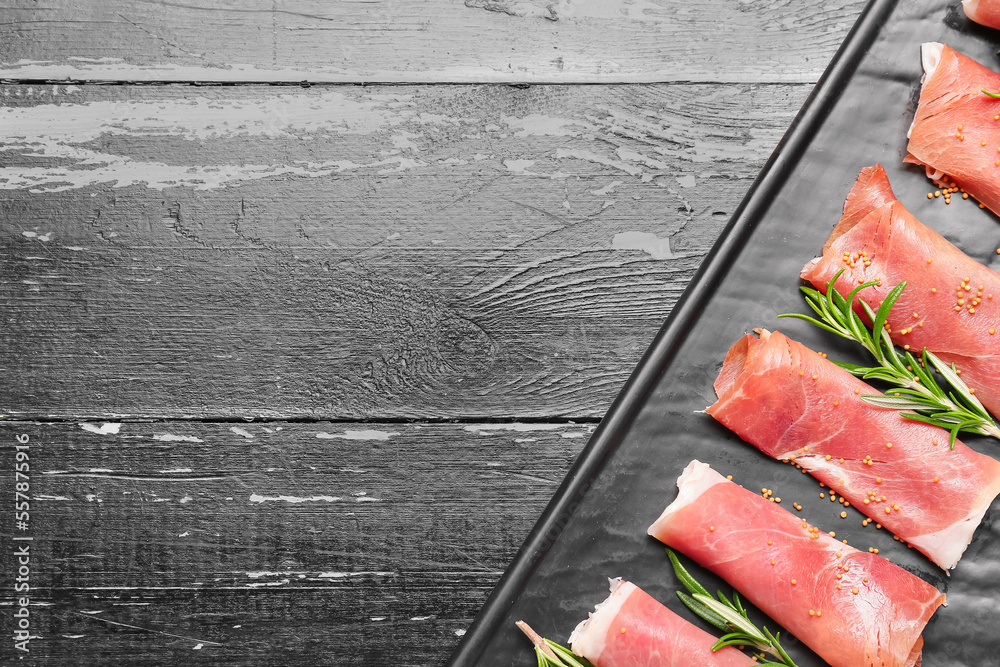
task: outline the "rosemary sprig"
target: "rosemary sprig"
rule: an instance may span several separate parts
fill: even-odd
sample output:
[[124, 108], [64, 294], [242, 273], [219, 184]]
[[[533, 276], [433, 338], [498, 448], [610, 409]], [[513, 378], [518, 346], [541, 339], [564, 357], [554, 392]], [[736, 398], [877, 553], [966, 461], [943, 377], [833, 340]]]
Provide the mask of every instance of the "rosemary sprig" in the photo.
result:
[[[982, 89], [981, 92], [987, 95], [992, 98], [999, 99], [1000, 99], [1000, 93], [994, 93], [985, 89]], [[997, 53], [1000, 54], [1000, 52]]]
[[589, 661], [576, 655], [569, 649], [555, 642], [541, 637], [525, 621], [518, 621], [514, 624], [524, 632], [533, 643], [537, 661], [538, 667], [593, 667]]
[[[891, 309], [906, 287], [906, 280], [892, 289], [876, 313], [861, 299], [857, 301], [873, 325], [869, 330], [852, 306], [860, 291], [879, 282], [871, 281], [856, 286], [845, 299], [833, 286], [842, 273], [843, 268], [827, 284], [825, 294], [810, 287], [800, 287], [807, 303], [820, 319], [798, 313], [785, 313], [777, 316], [800, 319], [860, 344], [873, 355], [880, 367], [868, 367], [833, 361], [839, 366], [864, 379], [879, 379], [894, 387], [885, 395], [861, 395], [860, 398], [873, 405], [900, 410], [902, 417], [942, 427], [950, 432], [950, 445], [953, 449], [958, 432], [967, 432], [1000, 438], [1000, 430], [982, 404], [960, 377], [954, 365], [949, 366], [928, 350], [922, 350], [920, 361], [909, 351], [900, 352], [883, 333]], [[943, 388], [928, 368], [928, 364], [948, 382]]]
[[780, 644], [780, 633], [772, 634], [766, 627], [758, 628], [748, 619], [747, 612], [742, 605], [739, 595], [734, 591], [731, 601], [719, 590], [716, 600], [708, 592], [682, 565], [674, 552], [667, 547], [666, 552], [676, 575], [690, 594], [678, 590], [677, 595], [690, 610], [725, 633], [711, 649], [714, 651], [726, 646], [751, 646], [758, 650], [771, 654], [781, 662], [772, 661], [757, 663], [763, 667], [798, 667]]

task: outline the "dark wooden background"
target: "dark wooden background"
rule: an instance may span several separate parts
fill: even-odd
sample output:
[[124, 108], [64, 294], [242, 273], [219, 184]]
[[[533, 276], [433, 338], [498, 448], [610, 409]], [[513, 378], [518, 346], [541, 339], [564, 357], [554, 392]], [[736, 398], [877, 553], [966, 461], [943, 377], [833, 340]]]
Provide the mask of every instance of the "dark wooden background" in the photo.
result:
[[[852, 25], [864, 0], [474, 0], [230, 2], [7, 0], [0, 9], [0, 474], [3, 480], [0, 663], [22, 664], [431, 665], [450, 654]], [[13, 536], [27, 534], [32, 539], [30, 655], [19, 655], [12, 645]], [[30, 437], [31, 523], [27, 533], [15, 529], [12, 493], [16, 436]]]

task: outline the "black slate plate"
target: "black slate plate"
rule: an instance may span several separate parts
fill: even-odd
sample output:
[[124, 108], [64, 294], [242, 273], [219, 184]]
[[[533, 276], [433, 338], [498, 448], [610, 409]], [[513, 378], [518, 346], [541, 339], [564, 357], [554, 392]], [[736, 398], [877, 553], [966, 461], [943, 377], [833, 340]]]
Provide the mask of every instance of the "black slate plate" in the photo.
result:
[[[946, 592], [949, 603], [935, 614], [925, 631], [924, 666], [933, 667], [1000, 665], [996, 628], [1000, 627], [1000, 500], [990, 509], [961, 561], [949, 577], [919, 553], [895, 541], [887, 531], [861, 525], [863, 516], [852, 508], [842, 520], [841, 505], [820, 499], [816, 480], [764, 456], [699, 411], [714, 401], [713, 383], [728, 347], [753, 327], [778, 329], [833, 358], [861, 362], [854, 348], [802, 322], [775, 319], [776, 313], [805, 310], [798, 290], [800, 268], [819, 251], [840, 214], [845, 197], [861, 168], [879, 162], [886, 168], [896, 195], [917, 217], [983, 263], [1000, 266], [1000, 224], [994, 215], [962, 199], [948, 206], [925, 196], [932, 187], [921, 169], [901, 163], [919, 90], [921, 42], [939, 40], [997, 70], [1000, 33], [968, 22], [958, 0], [872, 0], [725, 231], [451, 659], [451, 665], [534, 665], [529, 643], [513, 625], [524, 618], [544, 636], [564, 642], [575, 625], [607, 594], [607, 577], [624, 576], [697, 624], [672, 593], [678, 588], [661, 545], [645, 535], [647, 527], [676, 495], [676, 478], [691, 458], [702, 460], [751, 489], [768, 487], [801, 504], [809, 521], [863, 550], [870, 547]], [[801, 667], [821, 666], [824, 662], [791, 636], [783, 642]], [[976, 450], [1000, 457], [998, 443], [969, 437], [965, 441]], [[692, 563], [685, 561], [709, 589], [729, 587]]]

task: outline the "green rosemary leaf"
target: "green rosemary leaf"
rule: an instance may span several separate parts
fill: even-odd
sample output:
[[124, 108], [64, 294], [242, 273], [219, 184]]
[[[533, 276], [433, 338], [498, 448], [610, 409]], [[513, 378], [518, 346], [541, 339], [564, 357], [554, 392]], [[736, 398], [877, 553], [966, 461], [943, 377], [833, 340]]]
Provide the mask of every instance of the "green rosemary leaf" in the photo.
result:
[[[995, 93], [982, 89], [981, 92], [986, 95], [992, 98], [999, 99], [1000, 99], [1000, 93]], [[1000, 54], [1000, 52], [997, 53]]]
[[730, 628], [725, 618], [717, 614], [687, 594], [681, 591], [677, 591], [676, 594], [683, 604], [694, 613], [704, 620], [722, 631], [728, 631]]
[[570, 667], [586, 667], [591, 664], [573, 653], [568, 648], [550, 640], [546, 639], [544, 640], [549, 647], [555, 653]]
[[909, 381], [909, 376], [904, 364], [903, 360], [898, 353], [895, 346], [889, 341], [883, 339], [881, 347], [883, 353], [882, 362], [892, 368], [900, 378]]
[[708, 591], [685, 569], [674, 552], [670, 548], [665, 549], [676, 576], [690, 593], [695, 594], [709, 595]]
[[873, 370], [868, 367], [862, 366], [855, 364], [834, 360], [830, 360], [831, 362], [854, 375], [860, 377], [864, 377], [867, 372]]
[[852, 338], [860, 342], [867, 347], [868, 342], [870, 339], [866, 326], [858, 314], [848, 307], [848, 310], [844, 314]]
[[745, 618], [749, 618], [748, 617], [746, 609], [742, 606], [740, 597], [738, 593], [734, 589], [732, 597], [736, 610]]
[[786, 313], [777, 315], [778, 318], [791, 318], [804, 320], [818, 327], [826, 330], [832, 333], [846, 337], [841, 331], [831, 327], [824, 323], [809, 316], [797, 313]]
[[912, 371], [919, 380], [923, 387], [930, 391], [937, 399], [946, 398], [945, 392], [939, 386], [929, 370], [914, 357], [911, 353], [907, 353], [908, 369]]
[[900, 411], [905, 410], [922, 410], [927, 408], [927, 403], [922, 401], [917, 401], [911, 398], [902, 396], [874, 395], [861, 395], [860, 398], [867, 403], [878, 407], [895, 409]]
[[739, 611], [721, 590], [717, 590], [716, 596], [720, 602], [728, 608], [738, 613]]
[[962, 415], [951, 412], [917, 413], [906, 412], [901, 414], [902, 417], [916, 421], [923, 421], [940, 427], [948, 431], [957, 424], [964, 424], [967, 420]]
[[514, 624], [530, 639], [534, 647], [538, 667], [593, 667], [592, 663], [576, 655], [568, 648], [550, 640], [542, 637], [523, 621], [518, 621]]
[[963, 399], [983, 415], [987, 414], [985, 408], [982, 404], [971, 392], [967, 384], [961, 379], [956, 370], [954, 364], [950, 366], [946, 364], [935, 355], [929, 351], [925, 351], [925, 357], [935, 368], [949, 383], [954, 389], [958, 391]]
[[691, 596], [725, 619], [734, 628], [761, 643], [766, 644], [768, 640], [749, 620], [743, 617], [730, 606], [725, 605], [711, 597], [699, 594], [695, 594]]
[[879, 367], [875, 368], [869, 368], [860, 376], [864, 379], [876, 379], [884, 381], [891, 384], [896, 384], [898, 379], [898, 373], [890, 369]]
[[[879, 308], [873, 321], [873, 339], [877, 347], [880, 344], [882, 333], [891, 310], [907, 285], [907, 281], [903, 281], [890, 291]], [[892, 347], [891, 342], [888, 347]]]
[[699, 589], [704, 592], [688, 594], [681, 591], [676, 592], [682, 603], [697, 615], [725, 633], [712, 650], [731, 645], [748, 645], [781, 658], [784, 663], [765, 663], [786, 667], [797, 667], [780, 645], [778, 635], [773, 635], [765, 628], [758, 630], [749, 619], [738, 592], [733, 591], [732, 602], [720, 592], [718, 601], [707, 594], [707, 590], [688, 573], [671, 550], [667, 547], [666, 551], [677, 575], [684, 581], [688, 590]]
[[771, 644], [775, 649], [776, 655], [783, 660], [785, 665], [794, 667], [794, 663], [791, 658], [784, 649], [780, 646], [780, 632], [772, 635], [765, 625], [762, 630], [769, 640]]
[[756, 642], [751, 638], [742, 633], [730, 633], [717, 640], [710, 650], [715, 651], [728, 646], [744, 647], [746, 645], [756, 646]]

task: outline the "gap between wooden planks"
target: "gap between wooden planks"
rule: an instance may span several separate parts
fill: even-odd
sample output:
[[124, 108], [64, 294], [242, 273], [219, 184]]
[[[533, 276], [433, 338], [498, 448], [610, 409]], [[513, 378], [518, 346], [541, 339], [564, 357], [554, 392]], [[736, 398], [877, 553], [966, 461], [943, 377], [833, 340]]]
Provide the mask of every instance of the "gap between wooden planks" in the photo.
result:
[[440, 663], [472, 619], [593, 430], [594, 424], [549, 423], [405, 424], [288, 423], [120, 422], [43, 423], [0, 422], [0, 461], [12, 471], [16, 438], [27, 444], [31, 505], [28, 529], [14, 532], [31, 540], [32, 659], [39, 664], [65, 664], [84, 654], [95, 664], [172, 663], [226, 665], [270, 663], [360, 665], [388, 661], [412, 665]]
[[70, 0], [53, 0], [40, 7], [29, 0], [17, 0], [0, 9], [0, 80], [246, 82], [439, 83], [643, 83], [669, 81], [815, 83], [865, 4], [863, 0], [833, 0], [829, 2], [692, 0], [683, 4], [667, 0], [445, 0], [338, 2], [303, 0], [275, 4], [259, 0], [235, 5], [217, 0], [204, 3], [100, 0], [82, 6]]

